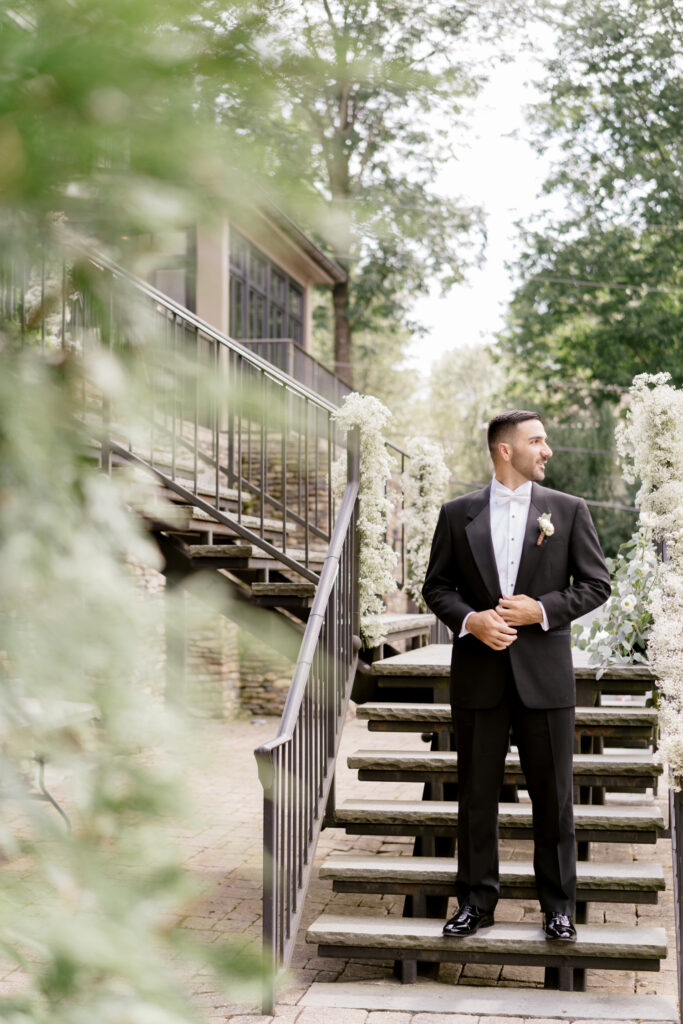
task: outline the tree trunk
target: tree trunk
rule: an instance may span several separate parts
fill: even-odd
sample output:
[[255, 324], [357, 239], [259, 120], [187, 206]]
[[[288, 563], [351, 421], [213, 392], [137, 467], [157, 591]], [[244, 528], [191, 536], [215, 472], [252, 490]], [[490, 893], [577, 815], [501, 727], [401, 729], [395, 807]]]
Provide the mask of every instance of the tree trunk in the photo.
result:
[[333, 288], [334, 326], [334, 373], [350, 387], [353, 387], [352, 358], [352, 330], [348, 315], [349, 284], [348, 280], [336, 283]]

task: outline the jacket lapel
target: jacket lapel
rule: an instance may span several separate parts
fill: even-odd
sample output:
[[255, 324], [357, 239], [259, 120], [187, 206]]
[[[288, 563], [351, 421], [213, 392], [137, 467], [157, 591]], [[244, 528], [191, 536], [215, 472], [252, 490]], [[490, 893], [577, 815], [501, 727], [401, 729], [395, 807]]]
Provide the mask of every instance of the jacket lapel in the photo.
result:
[[489, 500], [490, 500], [490, 486], [477, 493], [468, 512], [469, 521], [465, 529], [472, 554], [486, 589], [495, 605], [500, 597], [500, 586], [493, 547], [491, 532]]
[[520, 564], [515, 587], [515, 594], [525, 594], [543, 556], [548, 540], [547, 537], [539, 547], [537, 543], [539, 535], [538, 517], [550, 511], [546, 498], [534, 482], [532, 486], [532, 491]]

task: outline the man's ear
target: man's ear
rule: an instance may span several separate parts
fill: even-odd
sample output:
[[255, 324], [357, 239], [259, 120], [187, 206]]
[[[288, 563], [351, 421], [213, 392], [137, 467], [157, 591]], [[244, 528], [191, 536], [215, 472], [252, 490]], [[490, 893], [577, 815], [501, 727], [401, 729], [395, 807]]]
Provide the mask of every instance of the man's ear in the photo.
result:
[[498, 451], [501, 458], [506, 462], [510, 461], [512, 450], [511, 446], [505, 442], [499, 442], [498, 447]]

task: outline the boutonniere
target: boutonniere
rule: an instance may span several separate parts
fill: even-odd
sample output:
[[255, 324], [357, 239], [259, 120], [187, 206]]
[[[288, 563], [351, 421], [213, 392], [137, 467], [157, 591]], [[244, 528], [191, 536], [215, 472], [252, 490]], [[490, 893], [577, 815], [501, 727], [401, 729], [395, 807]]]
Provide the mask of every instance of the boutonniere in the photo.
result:
[[539, 535], [536, 543], [538, 547], [541, 546], [546, 537], [552, 536], [555, 532], [555, 528], [551, 520], [551, 513], [548, 512], [543, 514], [537, 518], [539, 529]]

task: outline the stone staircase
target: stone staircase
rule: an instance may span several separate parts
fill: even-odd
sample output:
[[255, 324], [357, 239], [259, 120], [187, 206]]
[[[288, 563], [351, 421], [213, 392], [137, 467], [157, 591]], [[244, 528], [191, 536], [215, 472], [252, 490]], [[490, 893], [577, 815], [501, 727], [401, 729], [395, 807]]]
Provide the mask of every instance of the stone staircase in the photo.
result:
[[[307, 941], [318, 946], [319, 956], [387, 961], [404, 982], [414, 981], [418, 972], [434, 973], [434, 965], [448, 962], [545, 967], [545, 987], [579, 991], [586, 987], [586, 970], [657, 971], [668, 950], [663, 927], [626, 927], [590, 922], [592, 903], [654, 904], [665, 887], [662, 866], [637, 860], [591, 861], [591, 844], [654, 844], [665, 832], [665, 822], [654, 797], [661, 768], [651, 757], [656, 743], [656, 712], [643, 703], [654, 682], [647, 670], [610, 669], [598, 682], [594, 669], [576, 665], [578, 697], [574, 767], [575, 820], [578, 852], [577, 943], [549, 944], [542, 934], [540, 910], [537, 923], [503, 921], [464, 940], [444, 938], [441, 932], [449, 898], [455, 897], [457, 808], [457, 756], [453, 749], [448, 695], [450, 646], [436, 644], [381, 659], [367, 668], [356, 688], [357, 718], [367, 722], [369, 732], [390, 732], [396, 735], [395, 749], [360, 749], [347, 759], [361, 781], [422, 783], [422, 800], [352, 799], [337, 807], [326, 823], [354, 835], [415, 836], [413, 856], [336, 854], [323, 861], [320, 876], [332, 880], [334, 891], [344, 893], [402, 894], [406, 897], [403, 917], [323, 914], [308, 928]], [[499, 822], [501, 839], [532, 839], [531, 806], [525, 793], [517, 753], [512, 748], [507, 759]], [[535, 899], [533, 869], [528, 860], [501, 860], [501, 899]], [[614, 701], [626, 692], [628, 703]], [[627, 745], [646, 744], [646, 750]]]

